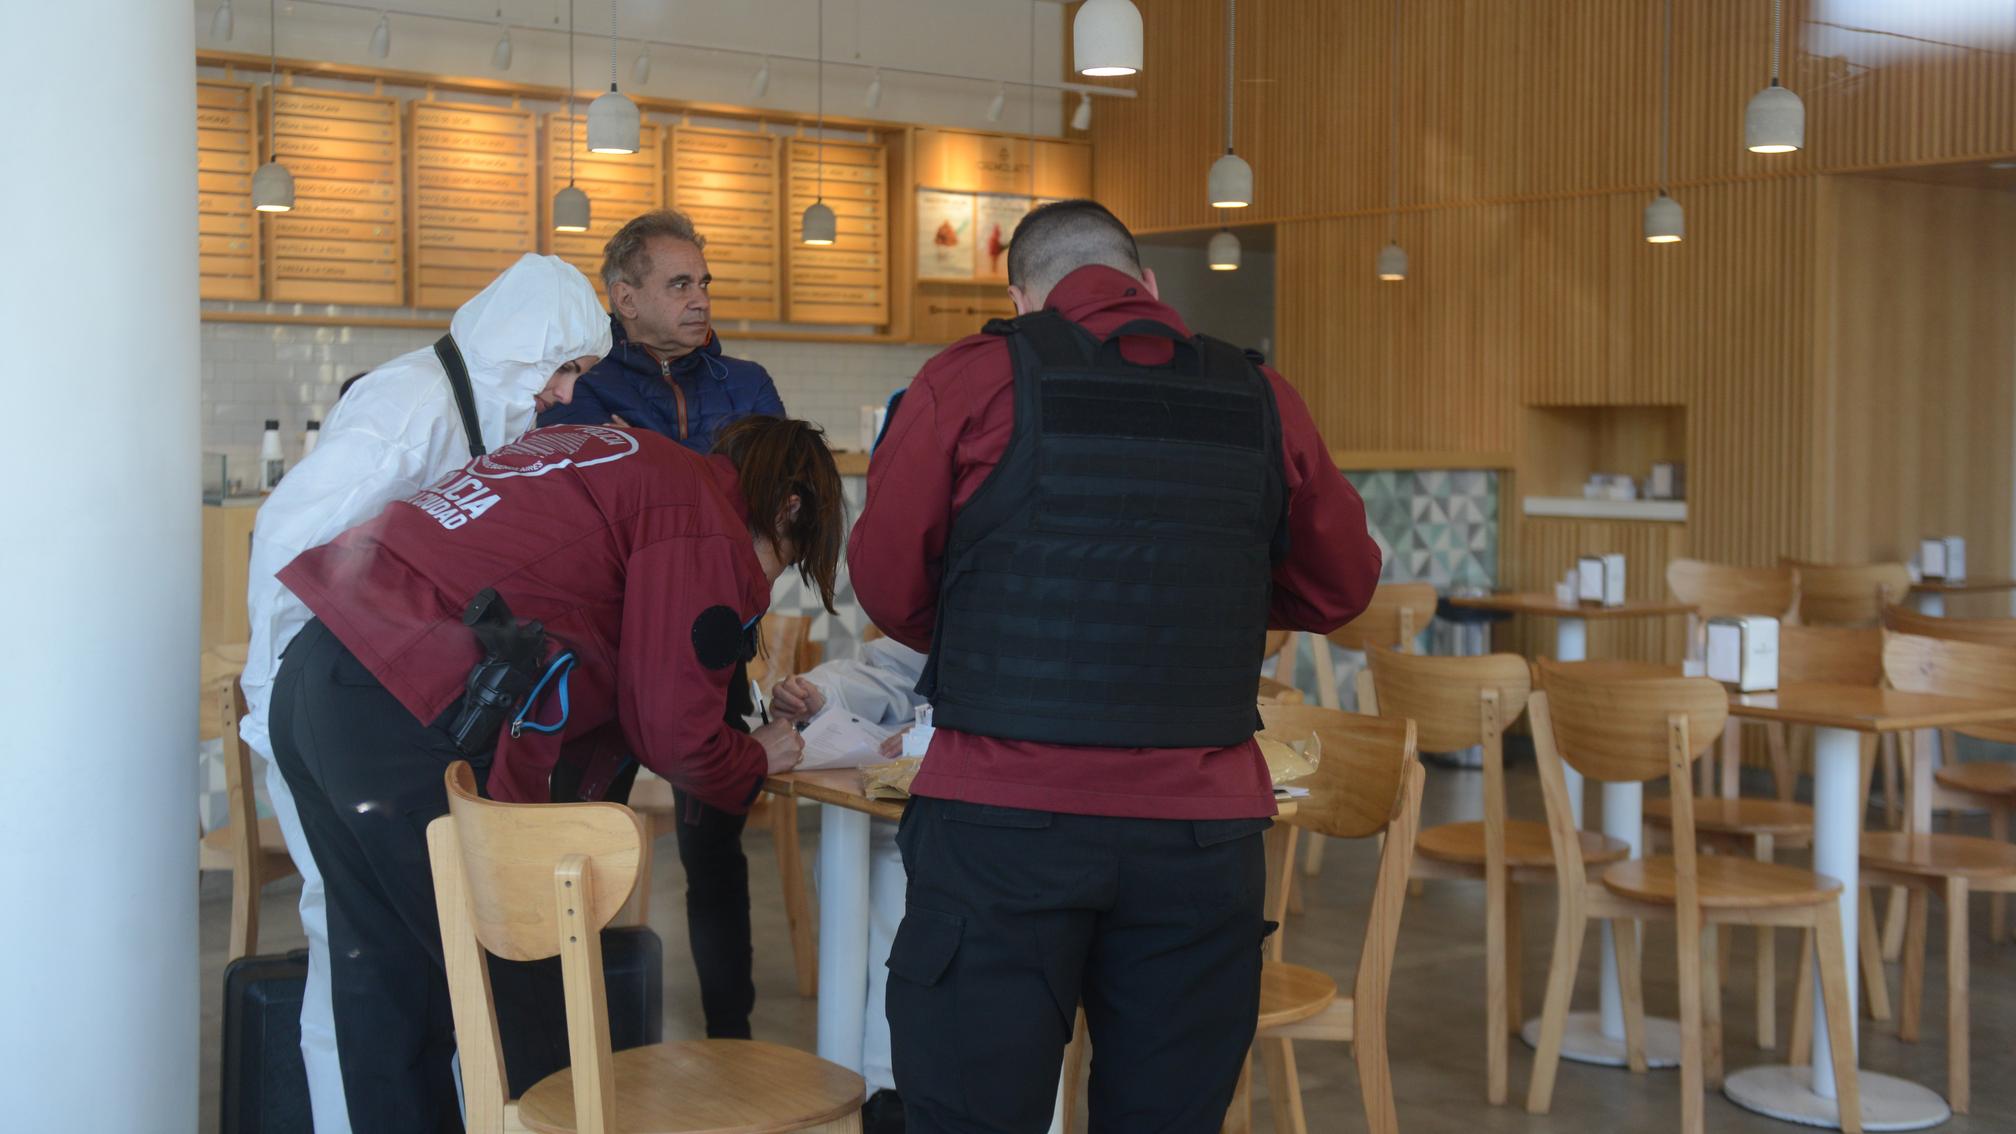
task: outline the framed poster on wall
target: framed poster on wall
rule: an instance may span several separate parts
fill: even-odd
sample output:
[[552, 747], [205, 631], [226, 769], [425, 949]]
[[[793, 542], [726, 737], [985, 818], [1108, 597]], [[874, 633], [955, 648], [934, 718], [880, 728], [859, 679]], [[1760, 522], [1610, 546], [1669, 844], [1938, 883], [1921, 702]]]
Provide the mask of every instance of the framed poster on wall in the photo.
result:
[[1005, 282], [1008, 277], [1007, 250], [1017, 225], [1033, 206], [1028, 198], [1014, 196], [980, 195], [976, 202], [973, 248], [973, 279]]
[[976, 199], [974, 194], [919, 188], [916, 197], [916, 217], [917, 274], [920, 279], [970, 279], [974, 276], [976, 261], [974, 242]]

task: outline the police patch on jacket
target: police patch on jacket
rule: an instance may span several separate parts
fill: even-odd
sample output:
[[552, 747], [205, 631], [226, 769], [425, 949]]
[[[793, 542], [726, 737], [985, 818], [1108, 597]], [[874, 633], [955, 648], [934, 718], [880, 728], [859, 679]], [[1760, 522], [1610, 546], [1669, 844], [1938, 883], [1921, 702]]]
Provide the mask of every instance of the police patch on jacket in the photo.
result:
[[716, 605], [703, 610], [692, 625], [692, 641], [696, 657], [706, 669], [723, 670], [754, 655], [753, 642], [736, 612], [726, 605]]

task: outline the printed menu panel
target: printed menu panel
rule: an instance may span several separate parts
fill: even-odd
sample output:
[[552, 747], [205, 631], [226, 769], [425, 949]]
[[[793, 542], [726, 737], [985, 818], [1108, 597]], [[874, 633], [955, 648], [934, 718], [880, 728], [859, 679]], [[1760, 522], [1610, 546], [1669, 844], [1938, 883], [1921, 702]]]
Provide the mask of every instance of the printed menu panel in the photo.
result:
[[250, 195], [252, 175], [257, 164], [253, 88], [248, 84], [206, 79], [196, 83], [199, 262], [199, 297], [205, 299], [260, 299], [260, 260], [256, 222]]
[[[545, 251], [569, 261], [587, 276], [606, 305], [608, 301], [600, 274], [605, 244], [624, 223], [638, 215], [662, 206], [664, 187], [664, 151], [659, 125], [643, 123], [638, 152], [626, 155], [591, 153], [587, 148], [586, 116], [551, 113], [545, 115], [546, 188], [541, 197], [540, 229]], [[552, 230], [551, 204], [553, 194], [569, 184], [570, 156], [573, 163], [573, 183], [587, 194], [591, 204], [590, 228], [584, 233], [559, 233]]]
[[266, 215], [267, 299], [280, 302], [401, 306], [405, 300], [398, 101], [390, 97], [284, 87], [276, 92], [272, 150], [294, 175], [296, 207], [288, 213]]
[[[880, 143], [794, 139], [789, 143], [788, 250], [788, 318], [796, 323], [885, 325], [889, 319], [890, 268], [888, 255], [890, 210], [885, 147]], [[822, 247], [804, 245], [798, 235], [803, 211], [821, 197], [837, 216], [837, 243]]]
[[713, 280], [711, 291], [713, 317], [775, 321], [781, 317], [779, 141], [774, 135], [681, 126], [672, 128], [667, 160], [669, 204], [689, 216], [705, 240], [705, 253]]
[[975, 268], [974, 241], [975, 199], [974, 194], [931, 189], [917, 189], [915, 211], [917, 262], [916, 274], [920, 280], [964, 280], [972, 278]]
[[532, 112], [510, 108], [425, 101], [411, 103], [408, 143], [412, 198], [409, 218], [414, 306], [452, 309], [473, 296], [522, 255], [537, 248], [536, 128]]

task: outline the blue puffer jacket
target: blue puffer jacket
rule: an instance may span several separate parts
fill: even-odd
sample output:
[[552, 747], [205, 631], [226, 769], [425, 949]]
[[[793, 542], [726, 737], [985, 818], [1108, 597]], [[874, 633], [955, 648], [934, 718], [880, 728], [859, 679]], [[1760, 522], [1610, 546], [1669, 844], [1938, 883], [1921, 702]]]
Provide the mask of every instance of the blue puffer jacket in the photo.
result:
[[538, 425], [605, 424], [616, 414], [631, 425], [661, 433], [700, 453], [710, 452], [718, 432], [736, 420], [753, 414], [784, 415], [785, 411], [770, 375], [759, 363], [724, 356], [718, 336], [713, 333], [702, 348], [663, 364], [641, 345], [628, 340], [620, 321], [612, 318], [613, 345], [602, 361], [577, 381], [571, 404], [557, 405], [539, 416]]

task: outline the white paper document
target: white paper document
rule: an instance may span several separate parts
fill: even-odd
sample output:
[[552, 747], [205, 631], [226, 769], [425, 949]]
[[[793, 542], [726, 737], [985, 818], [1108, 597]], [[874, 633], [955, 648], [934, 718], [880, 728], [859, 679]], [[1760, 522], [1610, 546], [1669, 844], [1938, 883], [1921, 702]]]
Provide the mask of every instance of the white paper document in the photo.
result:
[[879, 751], [879, 745], [893, 732], [835, 707], [830, 707], [812, 720], [803, 731], [804, 755], [796, 770], [812, 770], [859, 767], [887, 760]]

